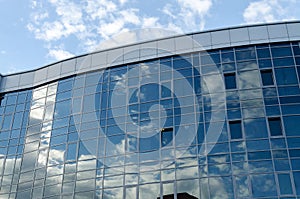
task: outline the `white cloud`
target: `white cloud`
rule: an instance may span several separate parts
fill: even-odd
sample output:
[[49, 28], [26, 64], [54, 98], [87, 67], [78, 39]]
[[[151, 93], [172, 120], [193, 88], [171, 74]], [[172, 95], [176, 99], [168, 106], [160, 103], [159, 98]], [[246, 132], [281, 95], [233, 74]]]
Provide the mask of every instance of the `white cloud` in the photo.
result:
[[[212, 0], [177, 0], [179, 5], [181, 8], [181, 12], [180, 14], [183, 18], [186, 25], [190, 25], [194, 30], [198, 25], [201, 31], [202, 29], [203, 31], [205, 24], [205, 16], [207, 16], [209, 11], [212, 6]], [[197, 18], [199, 17], [199, 24], [196, 24], [195, 21], [198, 21]]]
[[72, 57], [73, 57], [75, 56], [71, 53], [67, 51], [60, 49], [50, 49], [48, 55], [50, 58], [54, 58], [56, 60], [61, 60], [66, 59]]
[[123, 4], [127, 3], [128, 0], [119, 0], [119, 2], [121, 5], [125, 5]]
[[[171, 4], [167, 2], [162, 8], [158, 8], [149, 13], [143, 11], [141, 7], [138, 7], [137, 2], [131, 2], [127, 0], [103, 0], [99, 1], [85, 0], [78, 2], [69, 2], [65, 0], [51, 0], [43, 1], [43, 4], [35, 0], [32, 0], [32, 9], [31, 20], [27, 25], [27, 29], [34, 34], [35, 38], [45, 42], [47, 46], [55, 46], [63, 44], [65, 50], [69, 49], [67, 43], [72, 41], [72, 52], [75, 44], [76, 49], [80, 54], [93, 51], [102, 42], [111, 38], [115, 35], [121, 33], [131, 30], [137, 30], [143, 28], [162, 28], [182, 33], [199, 30], [204, 28], [205, 20], [212, 5], [212, 0], [178, 0]], [[62, 52], [59, 48], [48, 52], [50, 57], [55, 57], [59, 59], [70, 54]], [[139, 38], [130, 38], [130, 42], [135, 41], [140, 41]], [[124, 4], [133, 5], [124, 7]], [[128, 43], [126, 39], [122, 41]], [[148, 40], [143, 37], [142, 40]]]
[[294, 0], [290, 1], [282, 0], [260, 0], [262, 1], [251, 2], [248, 6], [244, 11], [243, 16], [245, 22], [248, 23], [252, 23], [271, 22], [281, 20], [286, 20], [295, 18], [289, 14], [290, 6], [296, 2]]

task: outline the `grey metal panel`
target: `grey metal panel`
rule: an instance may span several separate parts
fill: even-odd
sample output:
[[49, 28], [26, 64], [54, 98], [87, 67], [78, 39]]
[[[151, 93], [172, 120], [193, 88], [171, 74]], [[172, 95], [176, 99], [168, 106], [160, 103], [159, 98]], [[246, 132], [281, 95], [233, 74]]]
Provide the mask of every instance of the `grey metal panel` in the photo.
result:
[[193, 49], [193, 44], [192, 37], [190, 36], [183, 36], [175, 38], [175, 48], [177, 53], [183, 53], [192, 49]]
[[129, 61], [138, 61], [140, 57], [140, 45], [134, 45], [132, 46], [124, 47], [124, 62]]
[[26, 73], [20, 74], [20, 78], [19, 87], [24, 87], [29, 86], [29, 87], [33, 86], [35, 73], [33, 72], [30, 72]]
[[219, 31], [213, 32], [211, 33], [212, 39], [212, 46], [215, 47], [219, 47], [225, 45], [223, 44], [228, 44], [229, 46], [230, 42], [230, 37], [229, 30], [221, 30], [223, 31]]
[[287, 29], [285, 24], [276, 24], [274, 25], [269, 25], [267, 26], [270, 40], [272, 39], [279, 38], [287, 38], [288, 36], [288, 34]]
[[4, 88], [4, 91], [7, 91], [11, 89], [17, 89], [19, 85], [20, 77], [19, 73], [18, 75], [13, 75], [4, 77], [2, 80], [2, 85], [3, 87], [1, 88]]
[[239, 44], [237, 45], [245, 44], [249, 43], [250, 38], [249, 35], [248, 28], [239, 28], [237, 29], [230, 29], [230, 40], [231, 44]]
[[90, 69], [91, 65], [92, 56], [90, 54], [88, 55], [77, 58], [76, 63], [76, 71], [78, 72], [82, 72], [86, 71]]
[[152, 58], [157, 56], [157, 43], [156, 41], [154, 42], [150, 42], [144, 43], [140, 45], [140, 58], [143, 59], [148, 57]]
[[61, 74], [64, 75], [70, 75], [75, 73], [76, 69], [76, 60], [75, 58], [73, 59], [62, 62], [61, 70]]
[[47, 80], [52, 80], [59, 76], [60, 76], [61, 70], [61, 63], [57, 63], [57, 64], [52, 65], [48, 67], [47, 76]]
[[209, 32], [205, 33], [194, 34], [192, 37], [194, 41], [193, 43], [194, 47], [194, 49], [204, 50], [202, 49], [206, 48], [204, 49], [211, 48], [212, 44], [212, 42], [211, 33]]
[[46, 81], [47, 75], [47, 68], [44, 68], [40, 69], [36, 71], [35, 70], [34, 81], [34, 85], [36, 85], [41, 84], [41, 83]]
[[112, 65], [114, 65], [123, 64], [124, 60], [124, 57], [123, 48], [117, 48], [119, 49], [115, 49], [107, 51], [107, 64]]
[[92, 55], [92, 66], [99, 66], [106, 65], [107, 63], [107, 52], [105, 51], [101, 52], [93, 54]]
[[175, 50], [175, 43], [174, 38], [170, 38], [168, 39], [164, 39], [157, 42], [158, 52], [158, 56], [162, 56], [169, 55], [173, 54]]
[[287, 24], [287, 27], [289, 38], [294, 39], [300, 39], [300, 23], [293, 23], [291, 24]]
[[250, 42], [251, 43], [257, 40], [261, 40], [268, 41], [269, 37], [268, 35], [268, 31], [266, 26], [258, 26], [256, 27], [250, 27], [248, 28], [249, 32]]

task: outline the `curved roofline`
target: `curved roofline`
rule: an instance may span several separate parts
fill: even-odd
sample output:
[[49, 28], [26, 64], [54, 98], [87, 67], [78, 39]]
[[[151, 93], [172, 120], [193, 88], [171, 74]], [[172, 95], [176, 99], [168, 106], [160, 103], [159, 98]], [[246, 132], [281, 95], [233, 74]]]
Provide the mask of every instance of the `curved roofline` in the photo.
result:
[[152, 40], [138, 42], [130, 44], [117, 46], [80, 55], [70, 58], [52, 63], [35, 69], [4, 75], [0, 75], [0, 93], [3, 93], [32, 88], [67, 77], [101, 69], [109, 67], [139, 62], [174, 55], [190, 53], [208, 50], [248, 45], [279, 42], [294, 41], [300, 42], [300, 20], [288, 21], [269, 23], [264, 23], [248, 25], [242, 25], [230, 27], [184, 34], [179, 34]]
[[268, 23], [247, 24], [243, 25], [238, 25], [229, 27], [212, 29], [211, 30], [197, 31], [185, 34], [176, 34], [171, 36], [163, 37], [162, 37], [158, 39], [147, 40], [130, 44], [122, 45], [110, 48], [102, 49], [103, 50], [98, 50], [88, 53], [86, 53], [72, 57], [54, 62], [46, 65], [44, 66], [38, 67], [34, 69], [26, 70], [14, 73], [8, 74], [4, 74], [4, 75], [0, 73], [0, 76], [4, 77], [9, 76], [11, 76], [25, 73], [29, 72], [33, 72], [40, 69], [44, 68], [70, 60], [78, 58], [97, 53], [103, 52], [120, 48], [128, 47], [133, 46], [138, 44], [142, 44], [151, 42], [155, 41], [159, 41], [172, 38], [177, 38], [183, 36], [190, 36], [195, 34], [208, 33], [225, 30], [229, 30], [242, 28], [255, 27], [263, 26], [267, 25], [286, 24], [300, 23], [300, 20], [293, 20], [291, 21], [284, 21]]

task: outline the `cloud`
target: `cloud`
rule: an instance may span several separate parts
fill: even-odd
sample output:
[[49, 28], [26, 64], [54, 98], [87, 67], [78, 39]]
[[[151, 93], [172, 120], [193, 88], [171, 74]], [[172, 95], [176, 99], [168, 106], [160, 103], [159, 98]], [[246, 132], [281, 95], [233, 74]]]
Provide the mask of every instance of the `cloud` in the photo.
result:
[[48, 55], [50, 58], [54, 58], [56, 60], [61, 60], [66, 59], [72, 57], [73, 57], [75, 56], [71, 53], [67, 51], [60, 49], [50, 49]]
[[[35, 0], [31, 0], [31, 6], [32, 12], [28, 23], [27, 28], [34, 36], [38, 40], [45, 42], [46, 46], [54, 46], [63, 45], [67, 51], [70, 47], [77, 54], [90, 52], [96, 49], [103, 41], [111, 38], [115, 35], [131, 30], [135, 30], [143, 28], [162, 28], [175, 31], [180, 33], [201, 30], [204, 28], [206, 18], [212, 6], [212, 0], [177, 0], [171, 3], [170, 2], [162, 3], [162, 6], [150, 11], [142, 6], [138, 5], [139, 3], [126, 0], [103, 0], [99, 1], [85, 0], [78, 2], [68, 2], [65, 0], [47, 0], [42, 3]], [[58, 49], [49, 48], [48, 56], [58, 58], [63, 57], [68, 57], [70, 54]]]
[[[179, 14], [183, 17], [185, 24], [191, 24], [194, 29], [195, 27], [199, 25], [200, 26], [200, 30], [203, 30], [205, 25], [205, 18], [208, 14], [209, 11], [212, 6], [212, 0], [177, 0], [181, 9], [181, 13]], [[196, 24], [195, 21], [199, 21], [199, 24]], [[198, 20], [196, 19], [199, 18]]]
[[295, 19], [289, 11], [291, 7], [297, 1], [291, 0], [293, 1], [279, 0], [260, 0], [262, 1], [251, 2], [248, 6], [244, 11], [243, 16], [245, 22], [248, 23], [255, 23], [272, 22], [280, 20], [286, 20]]

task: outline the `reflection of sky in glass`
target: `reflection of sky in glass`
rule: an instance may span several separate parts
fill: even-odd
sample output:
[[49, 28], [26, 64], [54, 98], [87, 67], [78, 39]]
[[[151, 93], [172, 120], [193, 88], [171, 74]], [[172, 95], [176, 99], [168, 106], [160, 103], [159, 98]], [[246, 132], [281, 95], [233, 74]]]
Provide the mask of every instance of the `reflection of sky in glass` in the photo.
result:
[[[275, 84], [262, 87], [260, 70], [270, 69], [270, 54], [266, 58], [258, 53], [271, 52], [266, 46], [260, 46], [261, 49], [247, 48], [238, 51], [231, 49], [212, 52], [216, 65], [207, 60], [207, 55], [201, 55], [200, 65], [195, 60], [195, 68], [179, 57], [162, 59], [162, 63], [156, 61], [98, 71], [73, 77], [26, 91], [7, 93], [2, 101], [0, 109], [0, 198], [9, 198], [9, 191], [18, 192], [15, 198], [40, 198], [48, 196], [58, 197], [63, 194], [67, 197], [84, 198], [121, 198], [125, 195], [130, 198], [154, 198], [168, 194], [185, 192], [198, 198], [242, 198], [295, 196], [298, 189], [299, 172], [293, 170], [299, 169], [298, 108], [298, 97], [299, 93], [297, 71], [294, 66], [281, 67], [281, 58], [275, 58], [274, 82], [281, 85], [277, 88]], [[216, 83], [217, 73], [211, 69], [212, 66], [227, 72], [236, 72], [238, 89], [226, 91], [226, 107], [219, 93], [224, 85]], [[233, 140], [230, 136], [230, 125], [222, 123], [224, 110], [227, 114], [227, 120], [240, 120], [243, 137]], [[282, 125], [282, 134], [274, 135], [270, 134], [270, 118], [277, 118]], [[210, 139], [220, 132], [213, 128], [213, 134], [208, 133], [211, 126], [222, 126], [218, 139]], [[92, 102], [99, 100], [96, 109]], [[190, 86], [197, 97], [189, 92]], [[199, 59], [199, 54], [195, 54], [192, 58]], [[257, 55], [261, 60], [256, 60], [255, 50]], [[183, 136], [178, 136], [179, 132], [184, 132]], [[194, 132], [199, 133], [195, 139]]]

